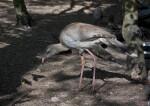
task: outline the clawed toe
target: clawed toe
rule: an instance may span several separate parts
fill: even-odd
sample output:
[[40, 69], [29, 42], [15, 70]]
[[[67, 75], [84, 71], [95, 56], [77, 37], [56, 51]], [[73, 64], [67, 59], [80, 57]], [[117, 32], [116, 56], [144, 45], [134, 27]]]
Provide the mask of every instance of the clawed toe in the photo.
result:
[[90, 92], [92, 94], [93, 94], [97, 91], [92, 89]]

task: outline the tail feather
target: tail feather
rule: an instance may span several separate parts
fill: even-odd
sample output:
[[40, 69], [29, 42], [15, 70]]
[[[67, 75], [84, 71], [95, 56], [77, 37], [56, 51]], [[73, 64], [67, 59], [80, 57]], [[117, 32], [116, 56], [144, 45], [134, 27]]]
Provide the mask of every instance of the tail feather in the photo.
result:
[[96, 56], [104, 58], [112, 61], [116, 61], [115, 57], [113, 56], [103, 48], [100, 44], [95, 44], [97, 45], [91, 46], [93, 47], [88, 49], [90, 49], [91, 52], [92, 50], [92, 54], [93, 52]]
[[134, 57], [138, 57], [138, 55], [131, 50], [130, 51], [129, 47], [115, 39], [108, 39], [107, 41], [112, 45], [118, 48], [123, 52], [128, 54], [129, 56]]

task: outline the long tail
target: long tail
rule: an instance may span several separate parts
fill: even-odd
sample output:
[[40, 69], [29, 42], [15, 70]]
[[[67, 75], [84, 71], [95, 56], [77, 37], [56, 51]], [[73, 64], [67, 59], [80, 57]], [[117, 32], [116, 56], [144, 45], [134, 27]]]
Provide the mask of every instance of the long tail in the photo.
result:
[[134, 57], [138, 57], [138, 55], [131, 50], [129, 49], [130, 48], [116, 39], [107, 39], [108, 42], [112, 45], [118, 48], [123, 52], [127, 53], [129, 56]]

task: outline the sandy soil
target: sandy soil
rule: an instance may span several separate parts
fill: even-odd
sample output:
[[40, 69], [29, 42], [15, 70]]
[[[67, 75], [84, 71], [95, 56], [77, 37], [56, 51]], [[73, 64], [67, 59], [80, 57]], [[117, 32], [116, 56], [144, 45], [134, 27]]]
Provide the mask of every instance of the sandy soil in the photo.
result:
[[[36, 23], [32, 29], [28, 29], [18, 28], [15, 25], [15, 15], [12, 0], [4, 0], [0, 2], [0, 69], [0, 106], [12, 105], [17, 106], [126, 106], [130, 105], [135, 106], [142, 106], [138, 101], [142, 93], [142, 87], [138, 85], [138, 83], [133, 82], [128, 76], [124, 74], [125, 72], [126, 55], [116, 51], [109, 49], [113, 55], [117, 58], [120, 64], [113, 62], [107, 61], [100, 58], [98, 59], [96, 75], [96, 93], [92, 94], [90, 92], [92, 85], [92, 58], [88, 54], [84, 54], [86, 61], [86, 67], [83, 80], [82, 88], [81, 92], [75, 92], [74, 89], [78, 87], [79, 80], [81, 64], [80, 60], [80, 56], [71, 54], [70, 51], [63, 53], [57, 55], [48, 60], [43, 64], [36, 57], [39, 53], [43, 52], [47, 45], [58, 42], [59, 34], [62, 28], [68, 24], [72, 22], [79, 22], [92, 23], [92, 18], [93, 12], [96, 6], [97, 6], [97, 2], [92, 2], [89, 0], [76, 1], [76, 5], [71, 9], [69, 0], [25, 0], [29, 12], [35, 21]], [[101, 0], [100, 6], [106, 16], [110, 15], [114, 15], [116, 23], [119, 24], [121, 21], [121, 9], [119, 5], [117, 0]]]

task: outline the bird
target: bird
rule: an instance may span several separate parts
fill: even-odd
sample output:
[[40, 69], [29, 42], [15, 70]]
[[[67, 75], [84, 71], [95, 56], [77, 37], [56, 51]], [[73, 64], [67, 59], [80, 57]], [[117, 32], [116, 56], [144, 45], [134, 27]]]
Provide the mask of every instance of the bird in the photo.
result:
[[97, 7], [94, 12], [93, 17], [94, 26], [95, 25], [99, 25], [103, 18], [103, 16], [102, 12], [99, 7]]
[[93, 79], [91, 92], [94, 92], [95, 90], [95, 79], [96, 65], [97, 57], [100, 57], [114, 61], [115, 61], [115, 58], [107, 51], [106, 51], [104, 47], [111, 46], [109, 47], [114, 47], [118, 48], [132, 57], [137, 57], [137, 54], [131, 51], [127, 46], [116, 39], [115, 35], [112, 34], [108, 32], [101, 28], [101, 27], [85, 23], [78, 22], [74, 22], [66, 26], [62, 30], [60, 34], [60, 43], [54, 44], [49, 45], [43, 55], [36, 56], [41, 59], [43, 63], [46, 58], [49, 58], [56, 54], [61, 53], [59, 52], [67, 51], [71, 49], [76, 50], [78, 51], [81, 57], [81, 64], [82, 64], [80, 77], [79, 86], [77, 90], [78, 91], [82, 90], [81, 89], [82, 79], [85, 63], [85, 60], [83, 56], [84, 51], [85, 52], [89, 53], [92, 57], [94, 61]]

